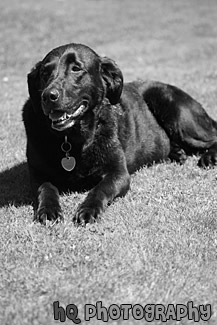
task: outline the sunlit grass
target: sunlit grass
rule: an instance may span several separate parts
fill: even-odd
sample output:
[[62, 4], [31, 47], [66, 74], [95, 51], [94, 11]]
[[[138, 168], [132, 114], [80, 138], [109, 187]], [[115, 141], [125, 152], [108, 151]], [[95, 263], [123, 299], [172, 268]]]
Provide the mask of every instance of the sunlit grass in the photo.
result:
[[[142, 169], [132, 176], [131, 189], [125, 198], [118, 199], [107, 209], [98, 222], [85, 228], [75, 227], [72, 221], [74, 211], [86, 194], [71, 193], [60, 196], [65, 218], [63, 223], [45, 227], [34, 223], [25, 157], [25, 135], [21, 117], [21, 108], [27, 96], [26, 74], [36, 62], [55, 46], [73, 41], [88, 44], [101, 54], [114, 58], [123, 71], [126, 80], [151, 78], [175, 84], [189, 92], [201, 102], [212, 116], [217, 119], [216, 100], [217, 60], [216, 22], [217, 6], [213, 0], [206, 2], [202, 0], [163, 2], [157, 0], [151, 1], [93, 1], [45, 0], [16, 2], [12, 0], [0, 5], [1, 15], [1, 39], [0, 61], [1, 65], [0, 150], [0, 233], [0, 324], [5, 325], [46, 325], [59, 323], [54, 321], [52, 305], [55, 300], [65, 307], [71, 303], [77, 306], [81, 320], [85, 304], [94, 304], [101, 300], [106, 307], [112, 304], [175, 304], [193, 301], [195, 305], [212, 304], [214, 314], [208, 324], [216, 324], [217, 255], [216, 182], [216, 169], [205, 171], [197, 167], [197, 157], [192, 157], [182, 166], [175, 164], [165, 163]], [[144, 320], [139, 321], [131, 319], [130, 321], [115, 321], [119, 324], [145, 324]], [[94, 318], [90, 324], [102, 324]], [[182, 324], [192, 323], [184, 319]], [[73, 324], [69, 319], [65, 324]], [[177, 324], [173, 321], [167, 324]]]

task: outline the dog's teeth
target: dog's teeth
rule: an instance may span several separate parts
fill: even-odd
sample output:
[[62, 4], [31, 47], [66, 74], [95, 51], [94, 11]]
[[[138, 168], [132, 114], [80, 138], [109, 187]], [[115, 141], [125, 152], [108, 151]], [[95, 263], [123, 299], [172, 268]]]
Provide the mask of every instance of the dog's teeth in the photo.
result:
[[61, 121], [66, 119], [67, 118], [67, 114], [65, 112], [62, 117], [60, 119]]
[[84, 108], [85, 110], [85, 105], [82, 104], [78, 109], [77, 112], [78, 114], [82, 112], [83, 110]]
[[81, 105], [80, 105], [78, 109], [72, 114], [74, 116], [72, 117], [76, 117], [81, 113], [83, 113], [81, 112], [85, 109], [85, 105], [83, 104]]

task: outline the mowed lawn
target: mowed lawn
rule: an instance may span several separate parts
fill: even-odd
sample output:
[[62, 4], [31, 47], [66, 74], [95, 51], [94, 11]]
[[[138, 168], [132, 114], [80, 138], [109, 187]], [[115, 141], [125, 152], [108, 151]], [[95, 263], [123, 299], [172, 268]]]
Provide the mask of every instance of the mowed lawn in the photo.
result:
[[[92, 318], [90, 322], [84, 320], [84, 305], [102, 301], [102, 306], [128, 304], [145, 306], [149, 304], [186, 304], [191, 300], [195, 306], [212, 304], [212, 315], [208, 323], [201, 320], [198, 324], [217, 324], [217, 169], [203, 170], [197, 167], [198, 156], [190, 157], [183, 166], [167, 162], [142, 169], [132, 176], [131, 189], [125, 198], [118, 199], [105, 212], [96, 224], [83, 228], [74, 226], [72, 218], [76, 208], [86, 194], [67, 193], [60, 198], [66, 220], [61, 224], [46, 227], [33, 223], [33, 213], [25, 154], [26, 141], [21, 115], [22, 106], [27, 97], [26, 75], [37, 61], [41, 60], [49, 50], [64, 43], [75, 42], [87, 44], [100, 54], [113, 58], [122, 69], [126, 82], [138, 78], [159, 80], [179, 86], [200, 101], [212, 117], [217, 118], [217, 0], [106, 0], [21, 0], [1, 0], [0, 5], [0, 92], [1, 96], [0, 119], [0, 325], [48, 325], [61, 323], [54, 320], [53, 301], [59, 301], [59, 305], [65, 308], [70, 303], [78, 307], [78, 316], [83, 324], [104, 324], [103, 320]], [[130, 319], [108, 320], [113, 324], [146, 324], [145, 319], [135, 320], [130, 314]], [[166, 324], [195, 324], [186, 317], [179, 321], [170, 319]], [[155, 320], [151, 324], [162, 324], [161, 320]], [[67, 319], [65, 324], [73, 324], [73, 320]]]

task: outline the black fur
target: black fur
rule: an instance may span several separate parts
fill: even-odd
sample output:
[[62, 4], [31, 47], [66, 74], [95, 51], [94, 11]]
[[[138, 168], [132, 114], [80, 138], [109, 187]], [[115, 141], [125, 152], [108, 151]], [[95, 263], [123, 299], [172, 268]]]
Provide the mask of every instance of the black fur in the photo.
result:
[[[53, 50], [40, 62], [35, 67], [28, 76], [28, 83], [30, 96], [23, 108], [23, 118], [27, 136], [27, 157], [32, 187], [35, 199], [35, 219], [43, 223], [47, 220], [55, 220], [63, 218], [58, 196], [60, 191], [83, 191], [90, 190], [85, 200], [78, 208], [74, 218], [77, 223], [85, 223], [94, 221], [110, 202], [116, 197], [125, 195], [130, 185], [130, 174], [142, 166], [167, 159], [175, 160], [181, 163], [185, 161], [187, 155], [197, 152], [203, 153], [198, 165], [205, 167], [215, 165], [217, 160], [217, 123], [210, 118], [200, 104], [176, 87], [158, 82], [144, 82], [140, 81], [124, 84], [122, 74], [115, 62], [110, 59], [101, 57], [88, 47], [80, 44], [69, 44]], [[65, 135], [72, 148], [69, 154], [75, 158], [76, 162], [75, 168], [71, 171], [65, 171], [61, 165], [61, 160], [65, 155], [61, 148], [65, 140]], [[64, 112], [74, 115], [66, 122]], [[62, 124], [61, 118], [65, 119]]]

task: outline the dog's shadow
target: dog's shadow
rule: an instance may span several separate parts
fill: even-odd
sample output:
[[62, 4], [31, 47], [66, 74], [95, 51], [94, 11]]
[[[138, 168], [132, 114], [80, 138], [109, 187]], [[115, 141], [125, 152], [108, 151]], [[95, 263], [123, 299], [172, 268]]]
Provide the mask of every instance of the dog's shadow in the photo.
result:
[[28, 167], [26, 162], [23, 162], [15, 166], [0, 173], [0, 207], [9, 206], [10, 204], [17, 207], [28, 204], [32, 203], [31, 191], [29, 182]]

